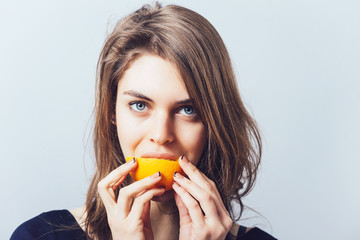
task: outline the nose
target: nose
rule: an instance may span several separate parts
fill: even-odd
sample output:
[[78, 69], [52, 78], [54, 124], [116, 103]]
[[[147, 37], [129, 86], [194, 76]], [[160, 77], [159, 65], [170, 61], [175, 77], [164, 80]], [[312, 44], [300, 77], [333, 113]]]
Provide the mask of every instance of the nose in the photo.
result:
[[150, 141], [156, 143], [160, 145], [172, 143], [175, 139], [173, 125], [174, 124], [169, 114], [165, 113], [157, 113], [159, 114], [154, 114], [153, 119], [149, 127], [149, 137]]

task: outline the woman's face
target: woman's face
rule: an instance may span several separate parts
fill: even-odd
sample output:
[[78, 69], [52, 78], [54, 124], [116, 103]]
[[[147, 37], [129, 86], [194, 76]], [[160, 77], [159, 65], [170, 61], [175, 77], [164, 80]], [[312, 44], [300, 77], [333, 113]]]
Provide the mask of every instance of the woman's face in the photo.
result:
[[198, 163], [205, 146], [207, 135], [205, 127], [194, 109], [183, 81], [176, 67], [169, 62], [155, 55], [142, 55], [133, 62], [123, 75], [119, 82], [117, 93], [116, 108], [116, 122], [119, 141], [122, 151], [125, 157], [144, 157], [153, 158], [176, 159], [184, 154], [195, 165]]

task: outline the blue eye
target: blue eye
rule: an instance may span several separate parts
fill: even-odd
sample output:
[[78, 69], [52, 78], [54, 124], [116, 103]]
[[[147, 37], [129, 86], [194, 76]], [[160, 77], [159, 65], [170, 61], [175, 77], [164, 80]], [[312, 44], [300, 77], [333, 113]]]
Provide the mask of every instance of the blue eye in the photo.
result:
[[188, 105], [190, 106], [185, 106], [179, 111], [181, 114], [190, 115], [194, 115], [196, 114], [194, 108], [195, 107]]
[[146, 109], [146, 107], [147, 107], [145, 102], [137, 101], [138, 102], [134, 102], [130, 103], [130, 106], [132, 110], [137, 111], [142, 111]]

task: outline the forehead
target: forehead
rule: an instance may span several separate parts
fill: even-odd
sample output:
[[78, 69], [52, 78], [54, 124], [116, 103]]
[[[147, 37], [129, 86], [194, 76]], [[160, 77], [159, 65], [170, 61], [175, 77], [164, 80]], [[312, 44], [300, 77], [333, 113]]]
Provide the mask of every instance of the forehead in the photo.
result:
[[125, 91], [134, 90], [146, 95], [152, 96], [157, 95], [164, 95], [173, 98], [180, 97], [182, 99], [189, 96], [184, 82], [178, 69], [170, 62], [156, 55], [142, 55], [133, 62], [124, 73], [122, 77], [119, 81], [118, 89], [118, 93], [121, 93]]

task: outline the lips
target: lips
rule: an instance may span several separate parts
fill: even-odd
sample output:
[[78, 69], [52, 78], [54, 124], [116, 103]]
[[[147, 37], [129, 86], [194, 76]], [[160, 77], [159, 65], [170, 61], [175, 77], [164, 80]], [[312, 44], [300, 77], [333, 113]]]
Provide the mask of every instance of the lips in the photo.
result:
[[177, 160], [180, 156], [176, 154], [170, 153], [160, 153], [154, 152], [150, 152], [148, 153], [143, 154], [139, 157], [146, 158], [153, 158], [162, 159], [173, 160]]

